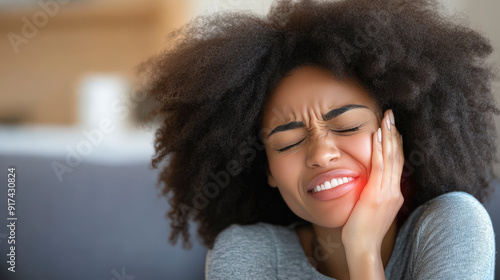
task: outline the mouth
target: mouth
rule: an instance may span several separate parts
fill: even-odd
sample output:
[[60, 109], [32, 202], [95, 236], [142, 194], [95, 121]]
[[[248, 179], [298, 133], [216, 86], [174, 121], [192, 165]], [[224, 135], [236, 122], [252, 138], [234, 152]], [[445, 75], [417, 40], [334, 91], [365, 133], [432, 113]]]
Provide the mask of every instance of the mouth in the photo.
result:
[[311, 193], [315, 193], [323, 191], [343, 185], [355, 179], [352, 177], [337, 177], [339, 178], [334, 178], [329, 181], [325, 181], [325, 182], [315, 187], [310, 191], [309, 192]]
[[349, 193], [358, 186], [361, 186], [361, 181], [358, 176], [358, 178], [354, 178], [346, 183], [343, 183], [335, 187], [315, 192], [314, 190], [307, 193], [314, 199], [320, 201], [326, 201], [340, 198], [348, 194]]
[[352, 171], [345, 169], [336, 169], [320, 174], [313, 179], [308, 186], [307, 191], [309, 193], [316, 193], [327, 190], [339, 187], [344, 185], [356, 179], [359, 175]]

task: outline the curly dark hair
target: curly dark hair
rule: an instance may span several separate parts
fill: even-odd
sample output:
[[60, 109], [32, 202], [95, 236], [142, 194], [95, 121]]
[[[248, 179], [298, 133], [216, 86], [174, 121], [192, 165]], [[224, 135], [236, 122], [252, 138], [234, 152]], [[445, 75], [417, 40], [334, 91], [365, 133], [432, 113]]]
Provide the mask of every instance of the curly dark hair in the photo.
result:
[[260, 222], [283, 225], [302, 220], [289, 209], [276, 188], [271, 188], [267, 182], [267, 160], [260, 133], [263, 109], [276, 84], [293, 68], [308, 64], [324, 67], [340, 78], [355, 78], [374, 96], [382, 110], [392, 108], [397, 120], [396, 126], [404, 138], [405, 165], [403, 172], [405, 202], [398, 215], [398, 223], [402, 223], [413, 209], [436, 196], [453, 191], [463, 191], [471, 194], [482, 203], [491, 194], [492, 166], [496, 160], [496, 133], [491, 114], [499, 114], [491, 93], [491, 84], [496, 76], [495, 69], [484, 62], [492, 50], [489, 41], [465, 23], [438, 13], [438, 2], [425, 0], [402, 0], [288, 1], [275, 2], [266, 17], [244, 12], [222, 12], [197, 17], [183, 27], [169, 34], [165, 50], [139, 65], [138, 72], [144, 78], [147, 95], [154, 105], [149, 116], [159, 121], [155, 136], [155, 153], [150, 164], [156, 169], [163, 161], [167, 162], [159, 175], [158, 184], [164, 183], [161, 194], [167, 197], [171, 207], [167, 215], [171, 220], [170, 243], [175, 244], [182, 233], [184, 248], [190, 248], [189, 220], [198, 221], [198, 234], [206, 247], [212, 248], [216, 236], [232, 223], [249, 224]]

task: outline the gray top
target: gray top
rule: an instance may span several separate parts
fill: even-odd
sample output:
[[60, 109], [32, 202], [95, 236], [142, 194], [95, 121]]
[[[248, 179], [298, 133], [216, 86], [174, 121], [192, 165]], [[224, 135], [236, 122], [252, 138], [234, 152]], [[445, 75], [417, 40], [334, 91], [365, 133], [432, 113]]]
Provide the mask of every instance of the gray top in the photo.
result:
[[[470, 194], [463, 192], [451, 192], [436, 197], [415, 209], [401, 227], [396, 238], [394, 248], [385, 270], [386, 279], [494, 279], [495, 245], [494, 233], [490, 216], [480, 202]], [[297, 223], [286, 226], [278, 226], [260, 222], [252, 225], [240, 225], [234, 224], [225, 229], [216, 237], [213, 249], [207, 252], [206, 264], [206, 279], [317, 279], [330, 280], [335, 279], [319, 273], [309, 261], [302, 248], [294, 228]]]

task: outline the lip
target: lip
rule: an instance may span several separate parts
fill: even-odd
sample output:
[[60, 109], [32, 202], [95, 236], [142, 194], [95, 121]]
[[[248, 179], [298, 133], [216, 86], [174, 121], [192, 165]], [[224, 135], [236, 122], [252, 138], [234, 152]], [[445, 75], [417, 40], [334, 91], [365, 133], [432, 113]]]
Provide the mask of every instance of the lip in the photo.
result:
[[348, 182], [333, 188], [326, 190], [321, 191], [314, 193], [310, 192], [307, 194], [312, 196], [311, 197], [317, 200], [321, 201], [325, 201], [339, 198], [349, 193], [355, 188], [360, 185], [360, 177], [358, 177]]
[[308, 193], [311, 193], [314, 188], [322, 183], [326, 181], [330, 181], [334, 178], [343, 177], [351, 177], [355, 179], [360, 176], [358, 174], [350, 170], [346, 169], [336, 169], [320, 174], [313, 178], [309, 184], [307, 190]]

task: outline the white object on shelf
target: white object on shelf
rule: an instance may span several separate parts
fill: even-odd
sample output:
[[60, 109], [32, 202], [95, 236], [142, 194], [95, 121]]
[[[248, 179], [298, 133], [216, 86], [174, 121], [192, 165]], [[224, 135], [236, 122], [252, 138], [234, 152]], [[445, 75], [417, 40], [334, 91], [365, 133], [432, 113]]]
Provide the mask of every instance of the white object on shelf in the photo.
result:
[[132, 104], [128, 101], [130, 86], [127, 79], [119, 75], [107, 74], [89, 74], [82, 79], [79, 92], [79, 124], [82, 129], [98, 129], [104, 124], [109, 128], [107, 132], [111, 134], [122, 133], [130, 128], [130, 114], [133, 108], [131, 108]]

